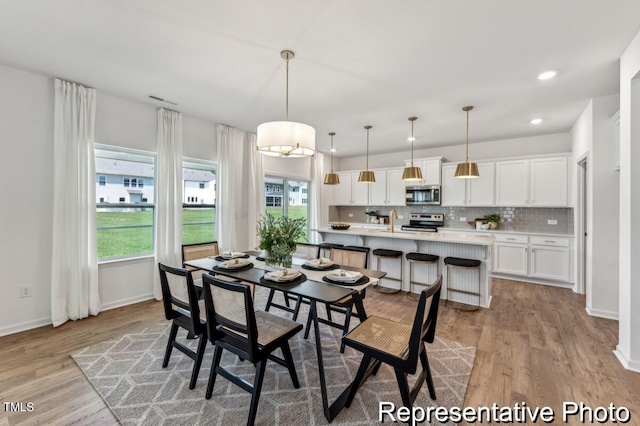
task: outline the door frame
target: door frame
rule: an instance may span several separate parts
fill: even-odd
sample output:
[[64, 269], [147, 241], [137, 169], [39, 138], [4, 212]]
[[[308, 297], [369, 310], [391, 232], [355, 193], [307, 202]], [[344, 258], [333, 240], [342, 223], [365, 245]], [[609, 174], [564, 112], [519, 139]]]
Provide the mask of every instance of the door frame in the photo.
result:
[[577, 200], [575, 220], [576, 242], [575, 250], [576, 252], [576, 271], [575, 292], [581, 294], [585, 294], [588, 289], [591, 276], [590, 272], [587, 267], [587, 261], [589, 254], [588, 240], [590, 237], [588, 230], [588, 221], [591, 219], [587, 217], [588, 210], [589, 178], [590, 169], [589, 166], [589, 154], [588, 152], [577, 158], [576, 162], [577, 188]]

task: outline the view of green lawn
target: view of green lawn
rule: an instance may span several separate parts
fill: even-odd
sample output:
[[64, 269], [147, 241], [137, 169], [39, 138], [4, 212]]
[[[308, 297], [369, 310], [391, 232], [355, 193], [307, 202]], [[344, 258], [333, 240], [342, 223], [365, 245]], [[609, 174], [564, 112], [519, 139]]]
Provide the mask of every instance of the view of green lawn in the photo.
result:
[[[97, 211], [97, 241], [98, 259], [104, 259], [135, 255], [141, 255], [153, 253], [153, 208], [136, 211]], [[183, 212], [183, 244], [191, 244], [215, 240], [215, 208], [185, 208]], [[307, 218], [307, 206], [289, 206], [288, 213], [291, 218]], [[282, 207], [267, 207], [266, 211], [276, 217], [281, 217], [283, 212]], [[307, 241], [305, 237], [301, 242]]]

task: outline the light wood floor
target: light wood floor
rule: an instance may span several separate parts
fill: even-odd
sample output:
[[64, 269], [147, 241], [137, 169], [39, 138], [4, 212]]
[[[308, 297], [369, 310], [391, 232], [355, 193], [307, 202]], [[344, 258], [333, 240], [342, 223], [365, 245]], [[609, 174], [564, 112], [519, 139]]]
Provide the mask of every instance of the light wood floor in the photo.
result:
[[[437, 330], [439, 336], [477, 347], [476, 361], [465, 400], [465, 406], [486, 406], [495, 402], [501, 407], [524, 402], [530, 407], [551, 406], [559, 416], [563, 401], [581, 401], [590, 406], [627, 406], [632, 412], [631, 424], [640, 424], [640, 374], [624, 370], [612, 352], [617, 342], [617, 322], [589, 317], [584, 310], [585, 298], [566, 289], [494, 279], [492, 308], [471, 312], [462, 312], [441, 306]], [[101, 313], [98, 317], [68, 323], [56, 329], [45, 327], [0, 338], [0, 399], [4, 402], [33, 402], [34, 412], [8, 413], [0, 405], [0, 426], [41, 424], [76, 425], [117, 424], [116, 420], [70, 357], [70, 353], [80, 348], [153, 325], [163, 320], [162, 306], [160, 302], [150, 301]], [[365, 303], [368, 313], [411, 323], [415, 304], [402, 294], [386, 295], [368, 292]]]

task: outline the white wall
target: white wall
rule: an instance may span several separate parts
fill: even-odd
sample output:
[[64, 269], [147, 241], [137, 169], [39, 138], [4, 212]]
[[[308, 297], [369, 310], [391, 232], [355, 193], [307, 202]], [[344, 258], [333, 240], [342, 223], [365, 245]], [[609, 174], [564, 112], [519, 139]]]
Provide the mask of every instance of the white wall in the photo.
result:
[[[469, 156], [472, 161], [508, 157], [561, 153], [571, 152], [571, 139], [569, 133], [556, 134], [474, 143], [469, 145]], [[460, 161], [465, 159], [465, 144], [460, 145], [414, 150], [414, 158], [437, 157], [442, 156], [448, 161]], [[397, 152], [373, 155], [369, 156], [369, 168], [397, 167], [404, 167], [404, 161], [410, 158], [410, 146]], [[361, 156], [338, 158], [336, 170], [346, 171], [363, 169], [365, 165], [365, 157]]]
[[[6, 67], [0, 66], [0, 134], [3, 154], [0, 158], [0, 195], [2, 202], [0, 213], [0, 267], [2, 275], [0, 282], [0, 336], [50, 323], [51, 318], [50, 275], [51, 268], [52, 222], [51, 215], [53, 204], [53, 81], [44, 77]], [[19, 298], [19, 286], [32, 286], [33, 297]]]
[[[587, 219], [586, 230], [588, 235], [587, 244], [586, 281], [585, 279], [587, 312], [591, 315], [614, 319], [618, 319], [618, 232], [619, 174], [615, 169], [614, 129], [611, 118], [619, 108], [619, 95], [613, 95], [592, 99], [585, 108], [571, 130], [574, 162], [587, 154]], [[578, 167], [575, 171], [576, 192]], [[576, 219], [576, 235], [578, 235], [578, 223]]]
[[640, 162], [640, 33], [638, 33], [622, 56], [620, 64], [621, 69], [620, 88], [620, 198], [619, 261], [620, 286], [619, 291], [619, 340], [615, 353], [625, 367], [640, 372], [640, 299], [640, 221], [640, 170], [637, 166]]
[[[11, 154], [0, 158], [0, 195], [4, 202], [0, 215], [2, 230], [2, 243], [0, 247], [0, 266], [4, 272], [0, 287], [0, 336], [48, 324], [51, 318], [50, 283], [52, 233], [53, 129], [53, 114], [54, 102], [53, 79], [0, 65], [0, 128], [2, 132], [3, 151]], [[96, 143], [156, 152], [157, 107], [138, 103], [104, 93], [98, 92], [96, 110]], [[153, 258], [144, 258], [117, 262], [104, 263], [99, 266], [100, 294], [104, 309], [120, 306], [152, 297], [153, 274], [157, 273]], [[183, 152], [185, 156], [215, 161], [215, 124], [189, 117], [183, 116]], [[19, 286], [30, 285], [33, 289], [31, 298], [19, 298]], [[20, 179], [21, 191], [16, 191], [15, 179]]]

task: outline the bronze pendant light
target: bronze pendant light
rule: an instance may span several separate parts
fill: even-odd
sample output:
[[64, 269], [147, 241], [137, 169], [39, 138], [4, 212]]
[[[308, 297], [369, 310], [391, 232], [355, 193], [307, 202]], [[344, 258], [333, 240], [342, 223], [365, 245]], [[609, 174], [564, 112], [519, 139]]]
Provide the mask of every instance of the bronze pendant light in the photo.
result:
[[409, 117], [408, 120], [411, 121], [411, 139], [410, 137], [411, 145], [411, 165], [405, 168], [403, 173], [402, 180], [405, 181], [418, 181], [423, 180], [422, 173], [420, 167], [414, 166], [413, 158], [414, 158], [413, 154], [414, 134], [414, 121], [417, 120], [417, 117]]
[[477, 164], [469, 161], [468, 155], [469, 139], [469, 111], [473, 109], [473, 106], [466, 106], [461, 109], [467, 113], [466, 140], [466, 155], [464, 163], [458, 163], [454, 176], [456, 178], [478, 178], [479, 174]]
[[331, 171], [325, 175], [324, 182], [324, 184], [329, 185], [335, 185], [340, 183], [339, 177], [338, 174], [334, 173], [333, 164], [333, 137], [336, 133], [334, 132], [329, 133], [329, 134], [331, 138]]
[[369, 131], [372, 127], [371, 125], [367, 125], [363, 127], [367, 130], [367, 143], [366, 166], [366, 170], [360, 172], [358, 180], [359, 183], [375, 183], [375, 173], [369, 170], [368, 156], [369, 154]]

